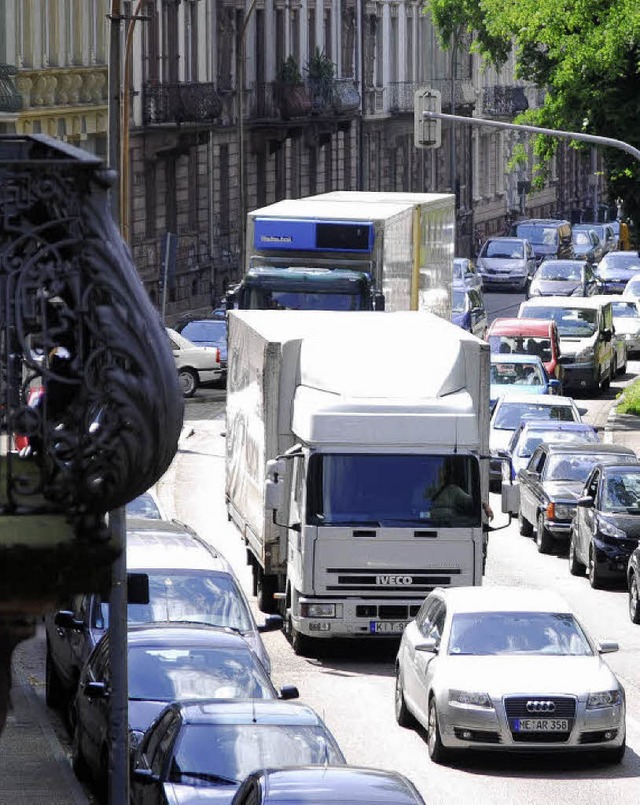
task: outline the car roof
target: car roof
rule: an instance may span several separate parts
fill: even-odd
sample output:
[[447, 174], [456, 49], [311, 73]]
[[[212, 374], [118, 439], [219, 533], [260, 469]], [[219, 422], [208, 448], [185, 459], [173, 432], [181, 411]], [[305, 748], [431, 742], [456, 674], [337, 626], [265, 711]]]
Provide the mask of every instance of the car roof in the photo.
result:
[[191, 646], [212, 647], [237, 651], [247, 651], [253, 653], [251, 647], [241, 635], [221, 627], [203, 624], [188, 624], [176, 622], [157, 622], [157, 623], [130, 625], [127, 631], [127, 642], [129, 647], [136, 646], [148, 646], [172, 648], [180, 646]]
[[527, 219], [522, 219], [514, 222], [515, 226], [522, 224], [532, 224], [551, 225], [549, 224], [558, 225], [563, 225], [569, 223], [569, 221], [562, 219], [538, 218], [531, 218]]
[[192, 724], [203, 723], [258, 724], [323, 726], [320, 717], [309, 705], [299, 702], [259, 699], [216, 700], [180, 701], [174, 705], [181, 713], [184, 722]]
[[521, 303], [522, 306], [539, 307], [578, 308], [591, 308], [596, 309], [608, 303], [601, 301], [601, 297], [597, 296], [591, 297], [573, 297], [555, 296], [533, 297]]
[[505, 363], [524, 364], [537, 363], [543, 365], [541, 358], [539, 356], [525, 353], [491, 353], [491, 362], [498, 363]]
[[635, 299], [624, 297], [620, 294], [603, 294], [598, 296], [601, 300], [613, 303], [638, 304]]
[[595, 431], [592, 425], [582, 422], [558, 420], [540, 419], [524, 419], [519, 426], [519, 430], [546, 430], [569, 431]]
[[142, 569], [146, 570], [171, 568], [176, 570], [191, 569], [230, 572], [230, 566], [226, 559], [215, 549], [205, 543], [187, 526], [177, 521], [165, 521], [133, 518], [127, 520], [126, 548], [127, 556], [127, 566], [129, 570]]
[[520, 403], [527, 403], [537, 406], [542, 405], [549, 406], [558, 405], [576, 408], [574, 398], [556, 395], [533, 395], [525, 393], [513, 393], [500, 398], [495, 408], [505, 404]]
[[[594, 454], [631, 455], [636, 457], [635, 451], [629, 448], [618, 445], [598, 443], [594, 444], [587, 444], [583, 443], [577, 444], [571, 444], [555, 442], [549, 439], [546, 443], [549, 453], [567, 453], [585, 455]], [[624, 464], [625, 468], [631, 465]]]
[[521, 243], [526, 241], [527, 239], [513, 236], [493, 236], [487, 238], [486, 242], [495, 241], [503, 241], [516, 242]]
[[571, 608], [567, 601], [554, 591], [546, 589], [535, 589], [510, 586], [483, 586], [437, 588], [432, 591], [443, 598], [452, 612], [484, 612], [503, 611], [508, 612], [521, 611], [544, 612], [571, 612]]
[[503, 319], [496, 319], [491, 323], [487, 336], [498, 335], [511, 335], [516, 336], [521, 335], [548, 336], [550, 328], [552, 328], [555, 323], [547, 319], [542, 319], [507, 318]]
[[630, 470], [636, 472], [640, 472], [640, 461], [637, 465], [632, 463], [610, 464], [598, 464], [594, 465], [602, 468], [608, 474], [613, 472], [620, 471], [628, 472]]
[[370, 803], [389, 803], [395, 805], [410, 805], [424, 802], [413, 785], [404, 776], [397, 772], [365, 767], [347, 766], [317, 766], [293, 766], [281, 768], [267, 768], [255, 772], [250, 776], [263, 779], [264, 796], [267, 803], [293, 803], [295, 798], [295, 803]]

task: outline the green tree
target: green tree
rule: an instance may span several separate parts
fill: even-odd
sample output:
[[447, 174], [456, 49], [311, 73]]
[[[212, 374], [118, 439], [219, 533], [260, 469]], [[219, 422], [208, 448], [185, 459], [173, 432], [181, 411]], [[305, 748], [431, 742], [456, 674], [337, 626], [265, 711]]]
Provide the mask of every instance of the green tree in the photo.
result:
[[[516, 76], [548, 90], [544, 106], [524, 113], [517, 121], [545, 127], [585, 132], [621, 140], [640, 148], [640, 128], [637, 123], [640, 110], [640, 3], [636, 0], [460, 0], [425, 0], [425, 9], [430, 13], [443, 47], [448, 47], [454, 28], [460, 26], [474, 35], [473, 49], [486, 61], [498, 67], [504, 64], [512, 48], [515, 54]], [[640, 163], [622, 151], [608, 147], [604, 153], [609, 185], [613, 195], [623, 198], [626, 210], [636, 222], [640, 221]], [[534, 149], [544, 165], [559, 143], [556, 138], [536, 137]]]

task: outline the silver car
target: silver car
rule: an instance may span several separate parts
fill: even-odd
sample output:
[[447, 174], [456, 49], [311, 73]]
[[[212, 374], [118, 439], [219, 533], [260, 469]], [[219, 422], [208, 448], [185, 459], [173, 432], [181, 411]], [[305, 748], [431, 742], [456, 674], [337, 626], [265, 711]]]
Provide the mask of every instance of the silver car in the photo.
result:
[[522, 238], [504, 237], [489, 238], [483, 245], [477, 259], [477, 272], [481, 279], [485, 290], [494, 287], [514, 287], [521, 290], [525, 289], [537, 266], [533, 249], [528, 240]]
[[565, 751], [595, 751], [612, 763], [620, 763], [625, 751], [625, 690], [600, 655], [618, 649], [617, 643], [594, 643], [563, 599], [551, 592], [510, 587], [436, 588], [424, 602], [416, 618], [405, 627], [396, 661], [395, 713], [399, 725], [409, 727], [417, 721], [427, 729], [428, 752], [434, 763], [446, 762], [454, 750]]

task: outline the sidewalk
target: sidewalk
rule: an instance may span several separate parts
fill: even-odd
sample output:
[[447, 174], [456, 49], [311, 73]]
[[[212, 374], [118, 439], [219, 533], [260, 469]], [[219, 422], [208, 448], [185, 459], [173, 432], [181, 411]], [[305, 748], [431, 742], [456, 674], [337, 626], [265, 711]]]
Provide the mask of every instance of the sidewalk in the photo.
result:
[[44, 681], [30, 673], [29, 643], [40, 640], [43, 646], [42, 636], [38, 636], [19, 645], [14, 653], [11, 699], [12, 704], [0, 742], [0, 805], [86, 805], [89, 801], [80, 784], [74, 776], [69, 759], [52, 727], [44, 700]]

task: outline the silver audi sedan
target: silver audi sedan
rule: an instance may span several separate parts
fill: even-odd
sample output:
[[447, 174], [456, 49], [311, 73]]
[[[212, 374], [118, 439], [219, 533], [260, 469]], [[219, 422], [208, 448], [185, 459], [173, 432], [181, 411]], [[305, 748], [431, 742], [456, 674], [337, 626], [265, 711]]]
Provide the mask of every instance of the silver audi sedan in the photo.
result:
[[548, 591], [506, 587], [436, 588], [426, 599], [416, 617], [405, 627], [396, 661], [395, 714], [399, 725], [410, 728], [417, 721], [426, 729], [429, 755], [435, 763], [445, 763], [456, 750], [559, 751], [595, 751], [612, 763], [620, 763], [625, 753], [625, 694], [623, 686], [599, 655], [618, 650], [616, 642], [595, 644], [562, 598]]

